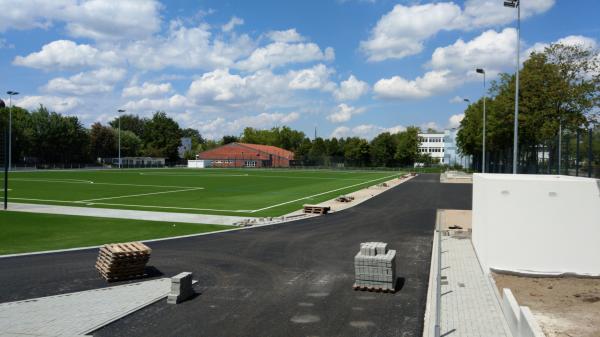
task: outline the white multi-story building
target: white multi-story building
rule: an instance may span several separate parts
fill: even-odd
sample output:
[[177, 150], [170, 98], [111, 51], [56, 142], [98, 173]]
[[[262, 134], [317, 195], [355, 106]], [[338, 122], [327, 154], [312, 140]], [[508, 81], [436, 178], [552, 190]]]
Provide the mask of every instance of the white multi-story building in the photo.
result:
[[469, 167], [471, 162], [470, 157], [461, 155], [458, 151], [456, 143], [456, 137], [458, 129], [454, 128], [452, 129], [446, 130], [442, 133], [419, 133], [418, 135], [420, 143], [418, 149], [419, 153], [429, 154], [433, 158], [434, 162], [441, 164], [452, 165], [460, 165], [464, 167]]
[[445, 147], [444, 139], [445, 133], [420, 133], [418, 134], [420, 145], [419, 143], [418, 152], [421, 153], [428, 154], [432, 157], [434, 161], [439, 163], [444, 164], [444, 151]]

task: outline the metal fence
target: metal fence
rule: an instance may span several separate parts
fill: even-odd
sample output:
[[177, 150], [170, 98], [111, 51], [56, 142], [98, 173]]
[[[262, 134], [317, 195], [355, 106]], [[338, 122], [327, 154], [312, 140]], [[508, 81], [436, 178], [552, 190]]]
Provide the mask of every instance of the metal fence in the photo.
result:
[[[600, 127], [587, 128], [589, 129], [564, 130], [552, 138], [537, 144], [521, 145], [519, 151], [518, 173], [525, 174], [556, 174], [600, 178]], [[490, 152], [486, 153], [486, 172], [493, 173], [512, 173], [512, 148], [508, 148], [501, 151]], [[475, 156], [472, 169], [476, 172], [481, 172], [481, 156]]]

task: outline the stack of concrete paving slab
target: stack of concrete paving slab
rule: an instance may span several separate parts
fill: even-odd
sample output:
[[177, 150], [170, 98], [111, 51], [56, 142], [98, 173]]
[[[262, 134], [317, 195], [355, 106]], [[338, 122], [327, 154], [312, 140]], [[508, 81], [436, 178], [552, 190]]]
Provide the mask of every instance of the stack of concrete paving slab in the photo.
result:
[[138, 242], [130, 242], [126, 243], [108, 244], [101, 247], [95, 267], [104, 278], [108, 281], [116, 281], [144, 276], [144, 272], [146, 264], [149, 260], [151, 252], [150, 248], [142, 243]]
[[379, 242], [368, 242], [360, 244], [360, 250], [355, 257], [355, 279], [354, 290], [370, 290], [389, 291], [393, 292], [395, 290], [396, 274], [395, 262], [396, 250], [387, 250], [387, 243]]

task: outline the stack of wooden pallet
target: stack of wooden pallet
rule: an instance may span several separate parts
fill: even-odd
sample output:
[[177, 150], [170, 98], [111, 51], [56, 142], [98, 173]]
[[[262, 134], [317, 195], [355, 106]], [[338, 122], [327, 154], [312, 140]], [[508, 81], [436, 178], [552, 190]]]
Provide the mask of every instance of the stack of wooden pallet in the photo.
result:
[[144, 272], [146, 264], [149, 260], [151, 252], [150, 248], [139, 242], [129, 242], [125, 243], [107, 244], [100, 248], [98, 258], [95, 266], [101, 275], [108, 281], [117, 281], [144, 276]]
[[324, 206], [308, 205], [304, 205], [303, 208], [304, 213], [321, 214], [326, 214], [332, 209], [328, 206]]

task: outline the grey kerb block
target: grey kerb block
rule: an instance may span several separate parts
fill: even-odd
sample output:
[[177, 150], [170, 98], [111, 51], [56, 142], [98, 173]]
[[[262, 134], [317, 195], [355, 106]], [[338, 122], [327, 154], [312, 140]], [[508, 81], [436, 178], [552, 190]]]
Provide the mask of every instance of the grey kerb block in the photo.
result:
[[368, 242], [360, 244], [360, 250], [355, 257], [355, 286], [360, 287], [377, 288], [385, 290], [394, 290], [396, 275], [395, 261], [396, 251], [387, 249], [387, 243], [379, 242]]
[[182, 302], [191, 297], [194, 293], [192, 286], [192, 272], [183, 272], [171, 278], [171, 290], [167, 298], [167, 303], [172, 304], [177, 304]]

